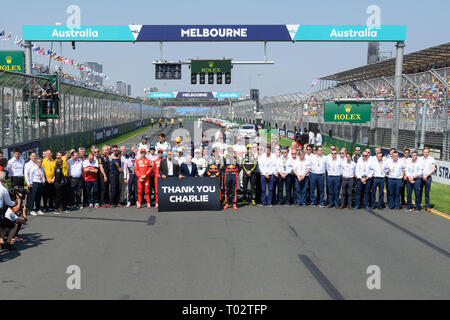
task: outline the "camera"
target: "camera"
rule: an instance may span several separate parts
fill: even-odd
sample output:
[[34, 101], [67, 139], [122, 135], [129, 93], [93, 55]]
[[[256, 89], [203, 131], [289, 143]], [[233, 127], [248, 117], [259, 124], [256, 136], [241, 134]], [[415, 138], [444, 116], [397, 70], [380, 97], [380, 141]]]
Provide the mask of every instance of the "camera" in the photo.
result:
[[10, 196], [12, 200], [19, 198], [22, 200], [24, 200], [27, 195], [29, 194], [29, 190], [28, 190], [23, 187], [22, 187], [17, 186], [9, 190]]

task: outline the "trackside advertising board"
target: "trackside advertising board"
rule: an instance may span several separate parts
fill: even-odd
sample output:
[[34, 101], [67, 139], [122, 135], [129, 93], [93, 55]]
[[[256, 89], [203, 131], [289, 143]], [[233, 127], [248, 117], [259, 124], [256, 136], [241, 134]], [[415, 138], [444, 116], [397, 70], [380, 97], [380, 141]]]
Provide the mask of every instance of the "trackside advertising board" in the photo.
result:
[[182, 98], [189, 99], [205, 98], [228, 99], [234, 99], [242, 97], [240, 92], [150, 92], [149, 95], [150, 98], [161, 99], [169, 99]]
[[201, 211], [205, 210], [220, 211], [221, 209], [219, 183], [218, 178], [202, 177], [188, 177], [180, 179], [176, 177], [173, 177], [164, 179], [160, 178], [158, 180], [158, 211]]
[[24, 55], [23, 51], [11, 50], [0, 50], [0, 69], [2, 70], [18, 72], [24, 73]]
[[169, 42], [174, 41], [406, 41], [406, 25], [382, 25], [377, 28], [370, 28], [366, 25], [312, 25], [290, 24], [282, 24], [278, 25], [83, 25], [78, 28], [71, 28], [66, 25], [22, 25], [23, 41], [145, 41]]
[[371, 103], [342, 102], [325, 102], [324, 119], [325, 122], [343, 122], [360, 123], [369, 122], [371, 119]]

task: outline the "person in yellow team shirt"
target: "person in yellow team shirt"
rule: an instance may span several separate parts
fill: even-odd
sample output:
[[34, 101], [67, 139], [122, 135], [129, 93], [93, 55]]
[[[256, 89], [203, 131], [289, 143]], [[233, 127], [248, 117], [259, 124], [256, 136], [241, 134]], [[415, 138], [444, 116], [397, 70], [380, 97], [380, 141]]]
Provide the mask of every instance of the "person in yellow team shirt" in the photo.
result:
[[44, 168], [45, 176], [45, 181], [43, 191], [43, 198], [44, 210], [45, 212], [54, 211], [54, 207], [53, 205], [55, 192], [54, 185], [54, 173], [56, 165], [55, 161], [52, 157], [52, 152], [49, 148], [46, 153], [46, 158], [42, 162], [42, 167]]
[[62, 166], [63, 174], [66, 178], [68, 175], [68, 164], [67, 159], [63, 154], [63, 153], [59, 151], [59, 152], [56, 153], [56, 157], [55, 162], [57, 158], [62, 160]]

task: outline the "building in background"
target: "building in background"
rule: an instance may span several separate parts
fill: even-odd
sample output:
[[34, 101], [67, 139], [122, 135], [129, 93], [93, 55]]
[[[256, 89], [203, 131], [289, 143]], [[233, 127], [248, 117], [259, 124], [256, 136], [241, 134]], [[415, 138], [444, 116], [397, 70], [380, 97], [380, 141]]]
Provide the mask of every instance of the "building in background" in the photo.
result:
[[125, 96], [127, 95], [127, 84], [123, 81], [117, 81], [116, 84], [116, 90], [118, 94]]
[[131, 86], [129, 83], [127, 86], [127, 96], [131, 97]]
[[[80, 78], [82, 82], [87, 83], [95, 83], [96, 85], [103, 86], [103, 78], [99, 75], [94, 75], [94, 73], [93, 72], [89, 73], [86, 71], [81, 70], [80, 73]], [[100, 64], [96, 62], [85, 62], [84, 65], [85, 65], [91, 69], [92, 71], [97, 72], [100, 74], [103, 73], [103, 66]]]

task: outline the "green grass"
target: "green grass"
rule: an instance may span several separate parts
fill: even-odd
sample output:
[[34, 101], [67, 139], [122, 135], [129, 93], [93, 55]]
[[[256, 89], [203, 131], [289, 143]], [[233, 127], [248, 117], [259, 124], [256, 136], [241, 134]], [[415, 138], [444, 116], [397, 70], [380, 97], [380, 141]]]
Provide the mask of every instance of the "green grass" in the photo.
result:
[[[147, 130], [152, 127], [150, 126], [152, 125], [148, 125], [143, 127], [142, 127], [129, 132], [98, 144], [97, 146], [100, 150], [103, 145], [110, 145], [119, 144], [123, 141]], [[89, 148], [86, 148], [86, 152], [87, 154], [91, 151], [89, 146]], [[156, 127], [156, 124], [153, 126]]]

